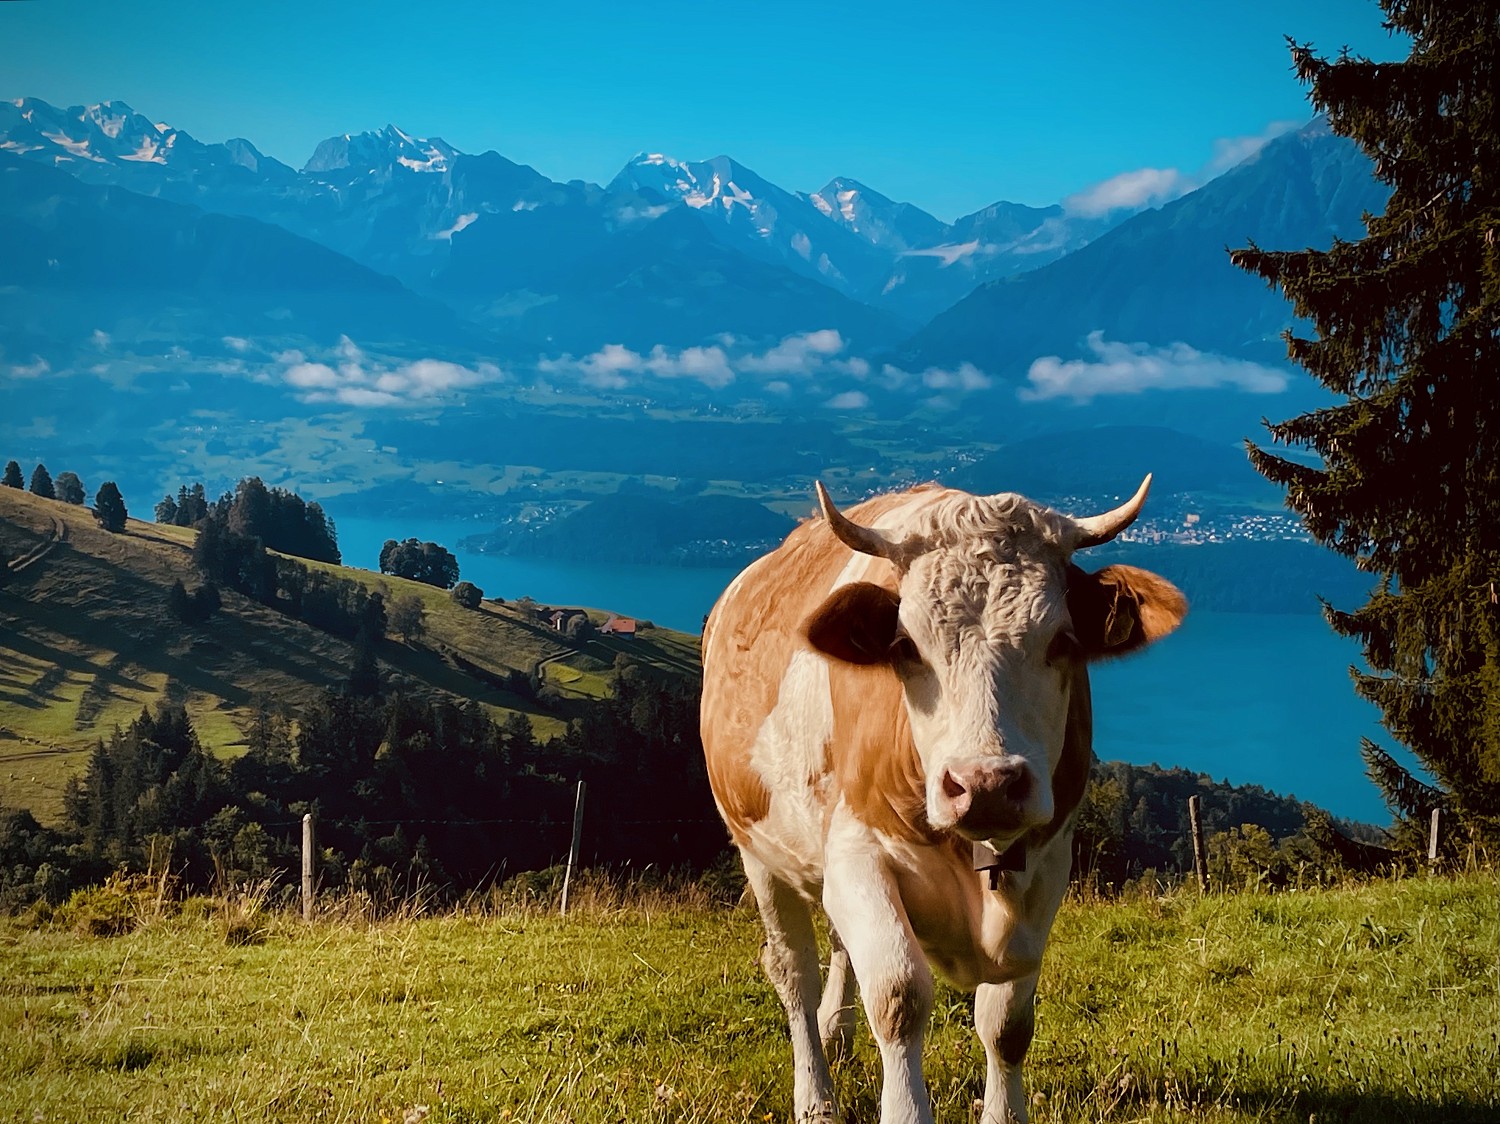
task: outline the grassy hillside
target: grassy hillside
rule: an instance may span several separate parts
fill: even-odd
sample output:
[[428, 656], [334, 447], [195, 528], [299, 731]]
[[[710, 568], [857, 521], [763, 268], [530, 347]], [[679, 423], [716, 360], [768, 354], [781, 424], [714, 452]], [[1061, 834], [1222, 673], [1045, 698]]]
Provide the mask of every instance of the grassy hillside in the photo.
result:
[[[97, 527], [90, 510], [0, 487], [0, 548], [12, 559], [30, 558], [0, 589], [0, 804], [29, 807], [43, 819], [56, 813], [66, 777], [81, 768], [93, 743], [149, 705], [165, 700], [185, 705], [203, 744], [219, 752], [233, 752], [257, 706], [267, 703], [295, 708], [345, 680], [354, 656], [349, 643], [227, 590], [222, 611], [200, 627], [185, 627], [166, 613], [167, 593], [175, 579], [197, 586], [190, 557], [195, 531], [131, 520], [124, 534], [112, 535]], [[540, 737], [554, 732], [607, 689], [607, 674], [619, 652], [678, 676], [698, 674], [698, 638], [664, 629], [649, 629], [633, 640], [600, 638], [576, 646], [519, 606], [485, 601], [478, 611], [464, 610], [437, 588], [356, 569], [306, 563], [393, 595], [416, 594], [425, 605], [427, 634], [413, 645], [387, 638], [378, 654], [390, 685], [416, 694], [438, 692], [479, 702], [499, 718], [511, 710], [528, 713]], [[548, 705], [494, 687], [490, 678], [539, 664], [557, 697]], [[601, 624], [606, 613], [589, 614]]]
[[[728, 1122], [790, 1119], [791, 1068], [783, 1013], [755, 962], [761, 934], [751, 911], [677, 907], [590, 908], [568, 918], [518, 912], [372, 924], [265, 917], [259, 944], [226, 945], [224, 921], [204, 913], [151, 920], [129, 936], [102, 940], [2, 923], [0, 953], [0, 1118], [20, 1121], [313, 1119], [329, 1121]], [[1379, 883], [1322, 892], [1200, 897], [1192, 892], [1109, 904], [1067, 902], [1045, 961], [1029, 1075], [1034, 1121], [1479, 1123], [1500, 1118], [1495, 1081], [1498, 895], [1492, 874]], [[966, 1124], [984, 1068], [966, 997], [940, 986], [925, 1062], [939, 1122]], [[847, 1120], [876, 1119], [878, 1056], [863, 1025], [852, 1057], [834, 1070]]]

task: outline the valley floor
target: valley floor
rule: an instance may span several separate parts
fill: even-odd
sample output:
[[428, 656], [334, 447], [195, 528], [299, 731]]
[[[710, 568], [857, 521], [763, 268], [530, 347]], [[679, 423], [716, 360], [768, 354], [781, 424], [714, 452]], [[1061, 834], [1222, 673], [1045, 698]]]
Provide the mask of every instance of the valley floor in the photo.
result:
[[[20, 1121], [161, 1120], [485, 1121], [756, 1121], [789, 1119], [791, 1075], [783, 1014], [756, 964], [760, 928], [751, 911], [642, 905], [611, 910], [589, 905], [568, 919], [521, 912], [370, 923], [269, 917], [254, 944], [228, 944], [225, 921], [210, 908], [149, 921], [126, 937], [98, 938], [4, 922], [0, 944], [0, 1118]], [[1474, 1121], [1499, 1119], [1496, 950], [1500, 895], [1490, 873], [1303, 892], [1200, 897], [1190, 891], [1113, 903], [1068, 902], [1048, 954], [1029, 1069], [1034, 1121]], [[926, 1053], [928, 1076], [939, 1121], [969, 1122], [984, 1067], [965, 996], [940, 988]], [[863, 1026], [854, 1056], [835, 1071], [847, 1119], [876, 1118], [878, 1058]]]

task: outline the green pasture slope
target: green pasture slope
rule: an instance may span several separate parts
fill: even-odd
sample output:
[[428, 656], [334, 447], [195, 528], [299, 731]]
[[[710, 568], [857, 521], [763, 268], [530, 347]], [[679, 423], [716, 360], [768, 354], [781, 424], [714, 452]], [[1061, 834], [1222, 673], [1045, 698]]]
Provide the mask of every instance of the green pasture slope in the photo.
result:
[[[297, 708], [346, 680], [354, 656], [350, 643], [227, 590], [222, 612], [192, 629], [170, 618], [165, 605], [174, 579], [193, 590], [199, 583], [190, 558], [196, 531], [131, 519], [124, 534], [109, 534], [97, 526], [89, 509], [0, 487], [0, 548], [13, 561], [35, 556], [0, 585], [0, 804], [30, 808], [42, 820], [56, 816], [67, 777], [82, 770], [94, 742], [163, 700], [185, 706], [205, 748], [234, 754], [259, 706], [267, 703]], [[614, 660], [621, 651], [670, 675], [696, 676], [700, 668], [697, 637], [656, 627], [631, 640], [603, 637], [575, 645], [514, 604], [485, 601], [478, 610], [462, 609], [441, 589], [359, 569], [304, 562], [392, 596], [414, 593], [426, 607], [426, 636], [412, 645], [390, 636], [377, 652], [388, 684], [411, 693], [475, 700], [499, 720], [512, 710], [526, 713], [543, 739], [605, 692]], [[548, 705], [494, 687], [494, 678], [538, 664], [554, 691]], [[490, 597], [515, 596], [518, 591], [491, 590]], [[590, 609], [596, 625], [609, 614]]]
[[[150, 919], [130, 935], [106, 939], [0, 922], [0, 1119], [23, 1121], [419, 1121], [529, 1121], [580, 1124], [789, 1120], [791, 1065], [781, 1009], [755, 963], [761, 934], [753, 912], [657, 903], [615, 909], [587, 902], [569, 920], [527, 911], [374, 923], [270, 917], [257, 943], [227, 944], [225, 921], [207, 912]], [[1500, 1118], [1497, 1066], [1497, 885], [1488, 873], [1379, 882], [1333, 890], [1200, 897], [1191, 891], [1114, 903], [1067, 903], [1048, 953], [1029, 1068], [1034, 1121], [1476, 1122]], [[969, 1122], [984, 1067], [965, 997], [941, 988], [925, 1055], [939, 1121]], [[848, 1121], [876, 1119], [878, 1058], [863, 1026], [853, 1056], [835, 1069]]]

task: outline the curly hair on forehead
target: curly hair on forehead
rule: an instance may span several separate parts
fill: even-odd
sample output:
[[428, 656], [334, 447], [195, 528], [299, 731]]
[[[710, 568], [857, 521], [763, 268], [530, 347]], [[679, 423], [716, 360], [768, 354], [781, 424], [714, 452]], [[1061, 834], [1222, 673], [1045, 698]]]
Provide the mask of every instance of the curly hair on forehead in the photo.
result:
[[1068, 517], [1015, 493], [977, 496], [957, 491], [946, 491], [915, 513], [913, 532], [926, 540], [929, 549], [971, 544], [977, 539], [999, 543], [1012, 543], [1018, 547], [1036, 546], [1066, 548], [1074, 525]]

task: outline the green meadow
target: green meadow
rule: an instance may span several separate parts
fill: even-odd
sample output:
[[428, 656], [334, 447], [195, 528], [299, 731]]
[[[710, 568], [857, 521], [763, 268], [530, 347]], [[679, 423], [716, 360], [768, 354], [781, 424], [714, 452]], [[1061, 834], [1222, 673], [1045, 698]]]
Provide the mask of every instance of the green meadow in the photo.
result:
[[[783, 1013], [755, 963], [761, 934], [752, 909], [716, 907], [693, 895], [628, 897], [587, 880], [566, 920], [544, 905], [501, 904], [438, 916], [368, 921], [346, 907], [310, 924], [244, 898], [159, 904], [147, 893], [129, 901], [124, 936], [83, 936], [109, 890], [0, 932], [0, 1118], [19, 1121], [188, 1120], [703, 1122], [789, 1120], [791, 1076]], [[1373, 882], [1317, 891], [1203, 896], [1184, 890], [1111, 902], [1068, 901], [1048, 950], [1028, 1071], [1034, 1121], [1433, 1121], [1497, 1120], [1497, 957], [1500, 898], [1491, 873]], [[939, 1121], [970, 1122], [984, 1069], [966, 996], [941, 988], [926, 1049], [929, 1083]], [[876, 1119], [878, 1059], [863, 1025], [853, 1055], [835, 1069], [847, 1121]]]

